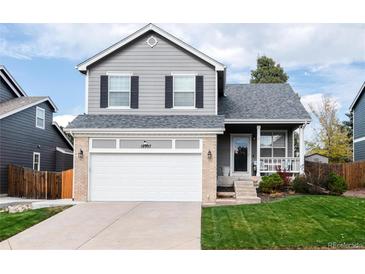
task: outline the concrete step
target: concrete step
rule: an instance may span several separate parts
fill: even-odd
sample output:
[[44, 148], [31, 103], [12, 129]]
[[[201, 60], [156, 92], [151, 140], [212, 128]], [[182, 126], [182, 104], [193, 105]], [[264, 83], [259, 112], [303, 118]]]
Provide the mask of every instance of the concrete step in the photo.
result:
[[253, 181], [236, 181], [235, 180], [234, 185], [247, 186], [252, 186], [254, 185]]
[[235, 197], [238, 199], [239, 198], [246, 197], [250, 197], [257, 198], [257, 194], [255, 193], [236, 193]]
[[245, 191], [243, 190], [257, 189], [253, 186], [237, 186], [236, 184], [235, 189], [236, 190], [240, 190]]
[[221, 198], [217, 198], [216, 200], [216, 204], [224, 205], [228, 205], [237, 204], [236, 199]]
[[224, 198], [229, 197], [230, 197], [234, 198], [235, 196], [235, 192], [217, 192], [217, 197], [221, 198], [220, 197]]
[[261, 199], [257, 196], [256, 188], [253, 181], [238, 180], [234, 182], [235, 195], [238, 204], [253, 204], [260, 203]]
[[248, 198], [242, 198], [238, 199], [237, 197], [236, 202], [238, 204], [256, 204], [261, 203], [261, 199], [258, 197], [252, 197]]

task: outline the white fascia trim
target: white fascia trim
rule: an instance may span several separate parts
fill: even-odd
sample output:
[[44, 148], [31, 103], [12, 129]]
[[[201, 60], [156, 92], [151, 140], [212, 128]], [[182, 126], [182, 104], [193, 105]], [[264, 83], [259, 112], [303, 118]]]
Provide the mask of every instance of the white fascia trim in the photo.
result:
[[73, 152], [69, 152], [63, 149], [64, 148], [56, 147], [56, 151], [58, 151], [64, 154], [73, 155]]
[[54, 103], [52, 101], [49, 97], [46, 98], [42, 99], [31, 104], [15, 109], [2, 115], [0, 115], [0, 119], [2, 119], [9, 116], [26, 109], [41, 103], [46, 101], [50, 101], [49, 102], [55, 110], [56, 113], [58, 110]]
[[19, 90], [16, 90], [12, 83], [9, 81], [8, 80], [4, 75], [0, 69], [0, 75], [1, 77], [7, 84], [15, 94], [17, 97], [21, 97], [21, 96], [18, 91]]
[[365, 137], [362, 137], [354, 139], [354, 143], [361, 142], [361, 141], [365, 141]]
[[89, 90], [88, 86], [89, 82], [89, 70], [86, 71], [85, 80], [85, 113], [88, 114], [88, 103], [89, 97], [88, 99], [89, 95], [88, 97]]
[[68, 138], [60, 127], [57, 122], [53, 121], [52, 124], [54, 126], [55, 126], [64, 138], [72, 148], [73, 150], [74, 148], [74, 147], [70, 140]]
[[361, 87], [356, 96], [349, 109], [352, 113], [353, 109], [353, 107], [354, 107], [357, 101], [361, 95], [363, 90], [365, 89], [365, 82], [364, 82]]
[[75, 128], [67, 129], [66, 127], [65, 132], [70, 132], [71, 134], [76, 133], [103, 133], [107, 134], [114, 133], [129, 133], [144, 134], [155, 133], [159, 134], [164, 133], [171, 134], [169, 133], [189, 134], [193, 133], [206, 134], [221, 134], [223, 133], [225, 129], [223, 128], [201, 129], [203, 128], [189, 129], [174, 129], [176, 128], [170, 129], [148, 129], [132, 128], [128, 129], [120, 128], [114, 128], [110, 129], [106, 128], [102, 129], [90, 128], [83, 128], [79, 129]]
[[310, 123], [311, 120], [303, 119], [225, 119], [224, 122], [226, 124], [254, 124], [258, 123], [263, 124], [274, 124], [278, 123], [293, 124], [306, 124]]
[[225, 66], [217, 61], [201, 52], [165, 31], [161, 29], [153, 24], [148, 24], [134, 33], [130, 35], [113, 45], [90, 58], [79, 64], [75, 67], [81, 72], [85, 72], [88, 66], [127, 44], [149, 31], [151, 30], [155, 32], [174, 43], [203, 60], [212, 65], [218, 70], [224, 70]]
[[[6, 68], [2, 65], [0, 65], [0, 74], [7, 83], [8, 83], [8, 81], [2, 73], [1, 71], [2, 69], [11, 80], [12, 82], [12, 84], [10, 85], [13, 90], [17, 95], [19, 97], [23, 96], [27, 96], [26, 92], [24, 91], [12, 76]], [[21, 92], [21, 96], [18, 91], [13, 87], [16, 86], [19, 90]]]

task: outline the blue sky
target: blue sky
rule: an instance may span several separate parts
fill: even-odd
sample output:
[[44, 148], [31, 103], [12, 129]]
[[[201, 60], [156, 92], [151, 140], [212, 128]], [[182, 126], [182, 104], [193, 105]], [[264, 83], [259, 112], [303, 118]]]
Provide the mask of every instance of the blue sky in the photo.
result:
[[[248, 83], [250, 76], [250, 70], [254, 68], [257, 56], [264, 54], [273, 58], [282, 65], [289, 75], [289, 82], [300, 95], [304, 104], [318, 104], [322, 95], [330, 96], [337, 102], [341, 119], [343, 119], [353, 98], [365, 79], [365, 24], [157, 24], [174, 35], [228, 66], [227, 75], [229, 83]], [[49, 95], [55, 102], [59, 108], [56, 119], [63, 124], [75, 115], [84, 112], [84, 77], [75, 69], [75, 65], [143, 26], [145, 24], [0, 24], [0, 64], [4, 64], [29, 95]]]

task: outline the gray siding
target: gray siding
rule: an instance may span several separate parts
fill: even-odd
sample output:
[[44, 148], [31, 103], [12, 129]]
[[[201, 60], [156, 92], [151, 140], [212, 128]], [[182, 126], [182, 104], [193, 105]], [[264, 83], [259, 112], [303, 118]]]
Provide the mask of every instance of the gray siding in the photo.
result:
[[[252, 150], [252, 157], [251, 161], [253, 165], [257, 158], [257, 142], [256, 135], [257, 131], [256, 129], [256, 125], [226, 125], [226, 132], [222, 135], [218, 135], [217, 140], [217, 161], [218, 175], [221, 175], [222, 170], [221, 170], [223, 166], [230, 166], [230, 139], [231, 134], [251, 134], [253, 138], [251, 140]], [[280, 125], [274, 126], [263, 125], [261, 130], [280, 130], [287, 131], [287, 157], [293, 157], [293, 130], [295, 129], [289, 127]], [[252, 173], [254, 173], [253, 166], [252, 167]]]
[[[172, 114], [216, 114], [216, 94], [215, 80], [216, 76], [215, 69], [210, 65], [199, 59], [155, 33], [148, 33], [120, 50], [104, 58], [89, 68], [88, 85], [88, 114], [147, 114], [151, 115]], [[139, 109], [133, 109], [121, 110], [100, 108], [100, 76], [109, 71], [113, 71], [130, 72], [139, 77]], [[189, 110], [165, 109], [165, 76], [169, 75], [173, 72], [192, 72], [204, 76], [204, 108]], [[158, 42], [156, 46], [152, 48], [146, 43], [147, 38], [152, 34], [157, 38]]]
[[365, 160], [365, 141], [361, 141], [359, 142], [355, 142], [354, 145], [354, 161], [361, 161]]
[[355, 138], [365, 137], [365, 98], [364, 94], [365, 92], [363, 92], [363, 93], [359, 99], [358, 100], [354, 109], [354, 138], [357, 139]]
[[73, 168], [73, 155], [67, 154], [57, 151], [56, 152], [56, 164], [55, 171], [61, 171], [71, 169]]
[[27, 167], [32, 168], [33, 158], [33, 152], [40, 152], [41, 156], [41, 162], [40, 164], [41, 170], [45, 170], [54, 171], [56, 168], [56, 146], [71, 149], [55, 127], [52, 124], [52, 119], [53, 113], [48, 103], [45, 102], [37, 105], [45, 109], [45, 129], [40, 129], [35, 127], [35, 122], [36, 106], [29, 108], [0, 120], [0, 193], [7, 193], [7, 168], [10, 163]]
[[0, 78], [0, 103], [4, 102], [17, 97], [10, 89], [7, 85], [4, 80]]

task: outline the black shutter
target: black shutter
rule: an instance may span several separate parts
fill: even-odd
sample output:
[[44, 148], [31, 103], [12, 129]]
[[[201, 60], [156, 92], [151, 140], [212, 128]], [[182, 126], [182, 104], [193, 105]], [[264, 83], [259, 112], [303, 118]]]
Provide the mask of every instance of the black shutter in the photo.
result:
[[195, 101], [196, 99], [195, 105], [196, 103], [196, 108], [203, 108], [204, 102], [204, 85], [203, 76], [196, 76], [196, 80], [195, 78], [196, 84], [196, 96]]
[[101, 76], [100, 77], [100, 108], [107, 108], [108, 106], [108, 77], [107, 75], [103, 75]]
[[165, 108], [172, 108], [173, 106], [173, 76], [165, 76]]
[[136, 109], [139, 107], [139, 76], [132, 76], [131, 79], [131, 108]]

